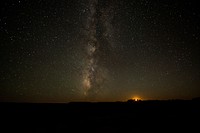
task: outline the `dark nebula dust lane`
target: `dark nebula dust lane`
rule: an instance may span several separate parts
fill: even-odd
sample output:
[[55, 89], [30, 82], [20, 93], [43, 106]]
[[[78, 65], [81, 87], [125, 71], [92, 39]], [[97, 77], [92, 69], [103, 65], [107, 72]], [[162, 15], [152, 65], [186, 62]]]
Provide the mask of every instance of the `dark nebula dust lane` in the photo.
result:
[[98, 74], [98, 55], [97, 53], [99, 49], [99, 43], [97, 39], [97, 17], [96, 13], [97, 11], [97, 7], [98, 1], [94, 0], [89, 2], [89, 6], [88, 17], [86, 21], [85, 34], [86, 46], [86, 51], [87, 55], [85, 60], [86, 64], [85, 68], [83, 71], [83, 85], [84, 93], [86, 96], [88, 92], [95, 87], [96, 87], [97, 82], [96, 78], [98, 75], [101, 79], [100, 74]]
[[200, 96], [200, 53], [200, 36], [199, 32], [200, 26], [199, 22], [200, 18], [199, 4], [195, 1], [180, 0], [159, 1], [139, 0], [141, 1], [127, 0], [52, 0], [42, 0], [38, 1], [32, 0], [1, 0], [0, 7], [0, 101], [29, 102], [59, 102], [82, 101], [123, 101], [135, 97], [143, 99], [190, 99]]
[[[109, 4], [104, 7], [102, 7], [101, 3], [98, 2], [98, 0], [89, 0], [88, 4], [88, 8], [85, 22], [85, 26], [83, 30], [84, 35], [83, 38], [85, 46], [86, 52], [85, 65], [83, 69], [83, 89], [84, 95], [89, 96], [95, 96], [102, 92], [104, 88], [104, 82], [107, 80], [108, 76], [107, 78], [106, 68], [101, 65], [105, 63], [100, 60], [107, 57], [102, 57], [104, 56], [108, 56], [112, 55], [111, 51], [109, 49], [112, 45], [111, 39], [113, 35], [112, 34], [112, 25], [111, 23], [113, 14], [111, 7], [114, 5]], [[107, 51], [107, 54], [105, 50], [109, 51], [109, 54]]]

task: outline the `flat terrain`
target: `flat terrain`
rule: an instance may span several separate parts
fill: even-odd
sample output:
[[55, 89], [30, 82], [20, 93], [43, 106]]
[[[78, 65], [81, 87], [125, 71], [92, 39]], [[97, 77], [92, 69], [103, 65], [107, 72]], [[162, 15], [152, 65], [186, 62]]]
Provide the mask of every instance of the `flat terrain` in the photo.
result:
[[105, 133], [109, 133], [122, 132], [126, 133], [141, 132], [186, 132], [200, 132], [200, 100], [193, 100], [189, 101], [183, 100], [171, 100], [169, 101], [148, 101], [130, 102], [86, 103], [79, 102], [73, 103], [60, 104], [34, 103], [0, 103], [0, 113], [1, 127], [0, 132], [9, 132], [13, 131], [18, 132], [32, 132], [36, 133], [53, 132], [84, 132]]

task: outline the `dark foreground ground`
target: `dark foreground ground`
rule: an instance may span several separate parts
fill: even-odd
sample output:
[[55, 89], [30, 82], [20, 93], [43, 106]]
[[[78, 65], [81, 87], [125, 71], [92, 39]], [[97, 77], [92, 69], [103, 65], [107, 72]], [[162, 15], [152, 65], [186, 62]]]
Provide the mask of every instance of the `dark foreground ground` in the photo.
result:
[[41, 104], [19, 103], [0, 103], [0, 132], [25, 132], [30, 133], [61, 132], [69, 133], [79, 132], [83, 133], [87, 132], [100, 133], [112, 133], [119, 132], [123, 133], [146, 132], [146, 133], [153, 132], [200, 132], [200, 100], [182, 101], [172, 101], [151, 101], [129, 102], [98, 103], [79, 103], [57, 104]]

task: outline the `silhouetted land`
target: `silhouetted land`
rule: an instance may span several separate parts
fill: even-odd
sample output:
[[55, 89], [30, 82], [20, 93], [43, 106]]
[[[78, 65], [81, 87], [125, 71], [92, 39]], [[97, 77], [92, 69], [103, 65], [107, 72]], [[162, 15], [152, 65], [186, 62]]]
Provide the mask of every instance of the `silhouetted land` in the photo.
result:
[[19, 132], [32, 132], [36, 133], [53, 132], [84, 132], [105, 133], [122, 132], [126, 133], [139, 132], [180, 132], [184, 131], [193, 132], [199, 132], [200, 130], [199, 126], [200, 116], [200, 100], [170, 100], [168, 101], [150, 101], [128, 102], [96, 103], [85, 103], [79, 102], [64, 104], [49, 104], [17, 103], [0, 103], [0, 110], [1, 128], [0, 130], [4, 130], [8, 132], [12, 131]]

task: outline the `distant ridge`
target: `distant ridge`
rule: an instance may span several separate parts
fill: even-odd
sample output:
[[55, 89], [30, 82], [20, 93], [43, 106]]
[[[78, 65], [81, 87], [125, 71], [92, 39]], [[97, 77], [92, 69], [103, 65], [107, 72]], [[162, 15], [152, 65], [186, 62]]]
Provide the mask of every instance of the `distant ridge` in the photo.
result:
[[191, 100], [193, 100], [200, 101], [200, 97], [196, 97]]

